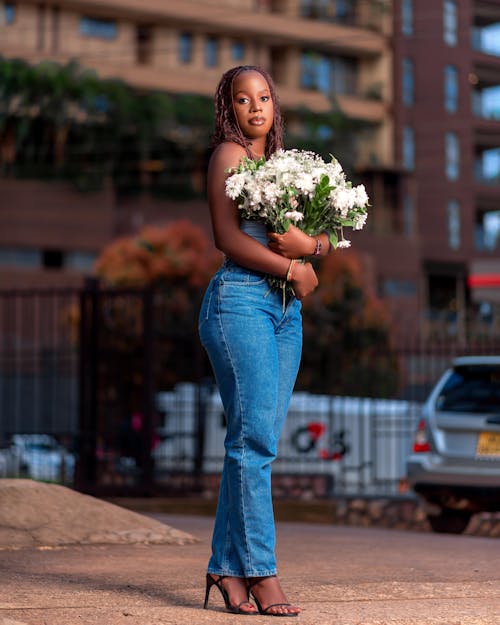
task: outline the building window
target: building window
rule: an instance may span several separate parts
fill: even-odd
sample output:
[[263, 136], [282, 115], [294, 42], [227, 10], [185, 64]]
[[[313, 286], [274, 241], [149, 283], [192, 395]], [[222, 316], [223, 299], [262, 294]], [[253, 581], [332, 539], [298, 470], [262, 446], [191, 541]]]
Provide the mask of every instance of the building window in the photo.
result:
[[475, 234], [475, 248], [479, 251], [493, 251], [500, 250], [500, 210], [493, 210], [491, 211], [479, 211], [476, 213]]
[[218, 60], [218, 42], [217, 38], [213, 37], [208, 37], [205, 42], [205, 65], [208, 67], [213, 67], [217, 66]]
[[6, 25], [9, 25], [14, 23], [16, 15], [16, 7], [14, 3], [10, 2], [5, 2], [4, 5], [4, 20]]
[[454, 200], [449, 200], [447, 207], [448, 229], [448, 244], [451, 249], [458, 250], [461, 244], [461, 228], [460, 205], [458, 201]]
[[324, 21], [336, 22], [346, 24], [354, 24], [356, 19], [356, 15], [358, 0], [300, 0], [300, 15], [303, 17]]
[[301, 54], [301, 65], [300, 84], [301, 88], [317, 90], [328, 95], [333, 93], [338, 94], [355, 94], [357, 85], [357, 77], [358, 73], [356, 60], [348, 57], [334, 57], [313, 52], [308, 51]]
[[54, 6], [51, 11], [52, 15], [52, 34], [51, 43], [52, 51], [56, 53], [59, 49], [60, 33], [60, 9], [58, 6]]
[[455, 0], [444, 0], [443, 11], [443, 35], [445, 43], [450, 46], [456, 46], [458, 39], [458, 21], [457, 4]]
[[47, 8], [44, 4], [40, 3], [36, 5], [36, 28], [37, 48], [40, 52], [44, 49], [45, 45], [46, 21], [46, 8]]
[[238, 41], [234, 41], [231, 45], [231, 56], [232, 60], [237, 61], [242, 61], [245, 57], [245, 46], [242, 42]]
[[90, 271], [93, 267], [95, 263], [97, 256], [94, 252], [76, 251], [70, 251], [65, 254], [64, 263], [64, 267], [68, 269], [79, 271]]
[[413, 170], [415, 166], [415, 150], [414, 131], [412, 127], [406, 126], [403, 129], [403, 166], [408, 170]]
[[317, 56], [311, 53], [306, 52], [301, 55], [300, 64], [300, 86], [304, 89], [316, 89], [316, 74]]
[[406, 106], [412, 106], [414, 102], [414, 66], [412, 60], [404, 57], [402, 64], [402, 94], [403, 104]]
[[191, 33], [181, 33], [179, 37], [179, 59], [182, 64], [188, 64], [192, 61], [193, 45], [193, 38]]
[[28, 267], [32, 268], [42, 266], [42, 255], [40, 250], [19, 248], [4, 247], [0, 247], [0, 265], [9, 266]]
[[458, 73], [456, 67], [446, 64], [444, 72], [445, 110], [451, 113], [456, 113], [458, 106]]
[[335, 22], [346, 24], [354, 24], [356, 15], [356, 5], [357, 3], [352, 0], [336, 0], [335, 5]]
[[401, 9], [401, 27], [402, 33], [406, 36], [411, 36], [413, 33], [413, 0], [402, 0]]
[[448, 132], [445, 136], [445, 158], [446, 162], [445, 169], [448, 180], [456, 180], [459, 178], [460, 158], [459, 140], [457, 134], [453, 132]]
[[153, 30], [151, 26], [142, 24], [136, 26], [136, 60], [139, 65], [147, 65], [151, 64], [153, 56]]
[[417, 287], [416, 283], [410, 280], [404, 280], [387, 278], [387, 279], [383, 280], [381, 287], [382, 294], [386, 297], [403, 297], [407, 296], [411, 297], [415, 297], [417, 293]]
[[86, 17], [82, 17], [80, 21], [80, 34], [83, 36], [93, 37], [110, 40], [117, 38], [117, 26], [116, 21], [107, 19]]
[[410, 195], [406, 194], [403, 199], [403, 231], [405, 235], [409, 237], [413, 235], [414, 229], [414, 210], [413, 199]]

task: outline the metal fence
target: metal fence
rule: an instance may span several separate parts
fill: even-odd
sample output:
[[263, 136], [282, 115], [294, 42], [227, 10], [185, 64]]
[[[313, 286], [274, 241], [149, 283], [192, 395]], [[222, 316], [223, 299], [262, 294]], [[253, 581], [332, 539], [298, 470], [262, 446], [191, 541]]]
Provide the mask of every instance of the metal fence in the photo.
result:
[[[196, 319], [199, 301], [195, 295], [185, 297], [178, 291], [103, 291], [92, 285], [82, 290], [22, 291], [0, 292], [0, 477], [15, 475], [64, 483], [94, 494], [126, 494], [185, 493], [214, 487], [223, 464], [225, 427], [224, 412], [205, 356], [197, 340]], [[500, 353], [500, 346], [487, 343], [414, 345], [396, 349], [401, 380], [399, 397], [389, 399], [320, 395], [297, 390], [293, 396], [273, 470], [275, 477], [297, 476], [321, 481], [321, 495], [348, 494], [397, 494], [405, 473], [404, 467], [419, 409], [433, 383], [454, 356], [473, 353]]]

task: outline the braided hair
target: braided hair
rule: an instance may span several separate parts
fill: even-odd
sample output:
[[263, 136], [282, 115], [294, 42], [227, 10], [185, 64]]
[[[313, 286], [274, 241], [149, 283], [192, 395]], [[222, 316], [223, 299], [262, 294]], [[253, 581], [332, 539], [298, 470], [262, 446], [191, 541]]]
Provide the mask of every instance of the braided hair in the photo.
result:
[[249, 156], [251, 140], [245, 137], [242, 132], [235, 115], [233, 101], [233, 82], [237, 76], [246, 71], [256, 71], [267, 81], [274, 108], [274, 116], [272, 126], [267, 137], [264, 157], [269, 158], [274, 152], [283, 147], [283, 124], [277, 95], [273, 80], [266, 70], [258, 66], [246, 65], [235, 67], [225, 72], [221, 78], [215, 94], [215, 129], [211, 144], [212, 149], [227, 141], [235, 142], [245, 148]]

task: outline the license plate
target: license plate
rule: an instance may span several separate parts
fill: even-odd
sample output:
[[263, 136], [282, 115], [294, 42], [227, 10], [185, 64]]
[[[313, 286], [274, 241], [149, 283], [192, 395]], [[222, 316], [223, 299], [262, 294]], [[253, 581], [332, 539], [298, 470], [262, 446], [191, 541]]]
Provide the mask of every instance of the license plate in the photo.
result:
[[476, 451], [476, 455], [479, 456], [500, 457], [500, 432], [482, 432], [479, 434]]

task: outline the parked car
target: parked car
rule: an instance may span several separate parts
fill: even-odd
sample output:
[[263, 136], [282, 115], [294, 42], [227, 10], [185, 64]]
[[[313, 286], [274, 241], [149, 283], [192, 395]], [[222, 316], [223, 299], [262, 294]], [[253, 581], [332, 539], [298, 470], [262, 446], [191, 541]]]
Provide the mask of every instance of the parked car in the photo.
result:
[[471, 356], [456, 358], [440, 378], [423, 406], [416, 430], [411, 454], [407, 460], [407, 475], [409, 485], [422, 500], [430, 525], [435, 532], [460, 533], [465, 530], [472, 515], [480, 511], [500, 511], [500, 356]]
[[51, 435], [45, 434], [14, 434], [12, 438], [11, 448], [18, 458], [20, 474], [34, 479], [66, 483], [72, 481], [75, 467], [75, 457]]

